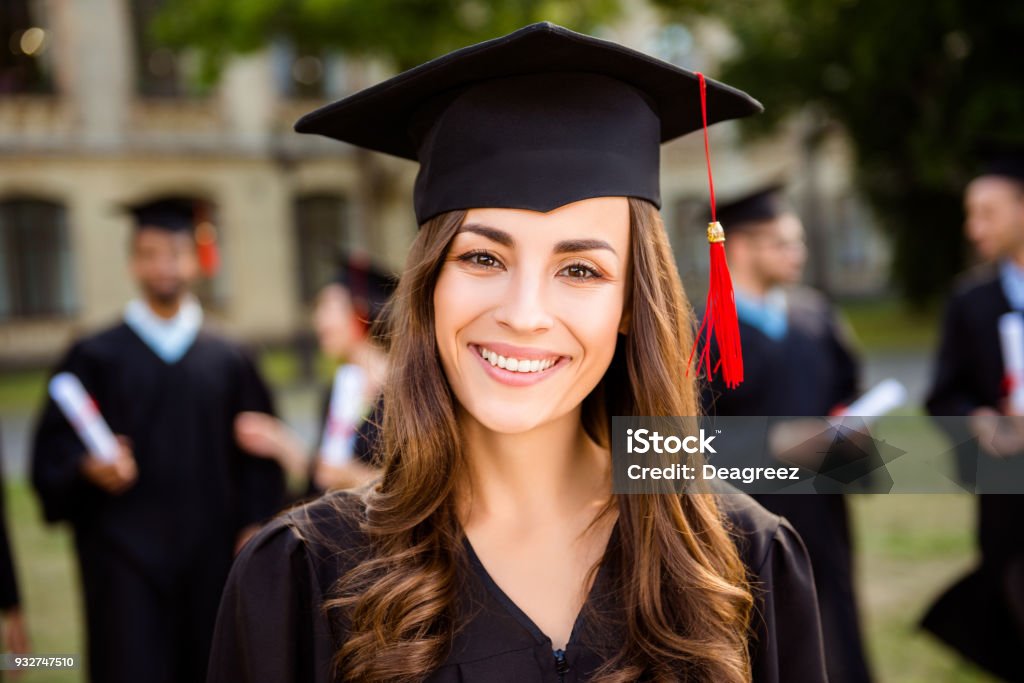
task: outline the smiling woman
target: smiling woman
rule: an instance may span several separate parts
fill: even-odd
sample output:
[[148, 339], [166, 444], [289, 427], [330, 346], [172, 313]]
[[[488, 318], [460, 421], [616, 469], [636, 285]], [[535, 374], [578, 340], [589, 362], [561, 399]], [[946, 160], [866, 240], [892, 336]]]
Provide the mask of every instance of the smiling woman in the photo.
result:
[[[420, 226], [389, 312], [390, 366], [378, 452], [383, 475], [361, 491], [335, 493], [277, 517], [239, 555], [223, 596], [209, 681], [617, 681], [813, 682], [825, 680], [815, 596], [806, 554], [792, 527], [741, 494], [612, 495], [609, 446], [612, 415], [696, 415], [696, 379], [688, 357], [695, 328], [658, 211], [659, 143], [701, 127], [701, 78], [650, 57], [548, 24], [541, 24], [452, 53], [306, 116], [296, 128], [421, 161], [413, 200]], [[742, 92], [708, 81], [708, 123], [753, 113], [760, 107]]]

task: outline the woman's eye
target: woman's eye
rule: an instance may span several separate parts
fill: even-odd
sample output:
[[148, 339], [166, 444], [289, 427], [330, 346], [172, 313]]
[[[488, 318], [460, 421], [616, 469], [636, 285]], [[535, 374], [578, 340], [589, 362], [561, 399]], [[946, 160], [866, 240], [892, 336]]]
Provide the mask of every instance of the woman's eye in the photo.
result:
[[598, 279], [602, 277], [601, 273], [595, 269], [583, 263], [576, 263], [565, 267], [562, 272], [566, 274], [569, 278], [577, 280], [583, 280]]
[[491, 268], [500, 266], [500, 262], [490, 253], [482, 251], [472, 251], [463, 255], [458, 258], [459, 261], [486, 268]]

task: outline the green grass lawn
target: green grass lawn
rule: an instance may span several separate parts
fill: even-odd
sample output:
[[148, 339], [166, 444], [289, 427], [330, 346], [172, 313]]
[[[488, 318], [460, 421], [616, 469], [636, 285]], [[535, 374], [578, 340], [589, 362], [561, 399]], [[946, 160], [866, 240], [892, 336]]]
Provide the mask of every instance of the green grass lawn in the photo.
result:
[[[916, 628], [916, 623], [931, 600], [973, 563], [973, 501], [968, 495], [866, 495], [850, 497], [858, 548], [859, 593], [864, 613], [864, 628], [878, 683], [987, 683], [993, 681]], [[35, 499], [24, 482], [12, 481], [7, 484], [7, 512], [33, 647], [35, 653], [84, 654], [76, 570], [73, 563], [71, 540], [66, 529], [42, 526]], [[31, 672], [22, 678], [27, 683], [67, 683], [84, 680], [84, 670], [57, 672]]]
[[901, 301], [894, 299], [842, 302], [839, 307], [854, 331], [858, 340], [866, 351], [891, 351], [930, 350], [935, 346], [938, 336], [940, 321], [939, 309], [934, 306], [921, 311], [910, 309]]
[[30, 671], [23, 674], [21, 680], [25, 683], [65, 683], [85, 681], [84, 645], [81, 618], [82, 611], [71, 534], [66, 527], [48, 527], [43, 524], [36, 499], [25, 482], [11, 481], [6, 486], [7, 522], [15, 559], [23, 608], [25, 612], [33, 654], [73, 654], [79, 657], [79, 669], [71, 671]]

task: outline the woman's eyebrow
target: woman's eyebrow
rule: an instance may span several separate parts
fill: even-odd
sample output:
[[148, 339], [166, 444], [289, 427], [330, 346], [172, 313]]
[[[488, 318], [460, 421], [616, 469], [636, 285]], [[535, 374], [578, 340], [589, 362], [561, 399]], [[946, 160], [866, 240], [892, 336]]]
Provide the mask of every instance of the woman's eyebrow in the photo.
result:
[[459, 232], [470, 232], [478, 234], [502, 245], [510, 248], [514, 246], [514, 240], [510, 234], [501, 230], [488, 226], [477, 224], [465, 224], [459, 228]]
[[585, 251], [597, 249], [604, 249], [610, 251], [617, 256], [617, 253], [609, 243], [603, 240], [595, 239], [576, 239], [574, 240], [567, 240], [558, 242], [555, 246], [554, 253], [558, 254]]

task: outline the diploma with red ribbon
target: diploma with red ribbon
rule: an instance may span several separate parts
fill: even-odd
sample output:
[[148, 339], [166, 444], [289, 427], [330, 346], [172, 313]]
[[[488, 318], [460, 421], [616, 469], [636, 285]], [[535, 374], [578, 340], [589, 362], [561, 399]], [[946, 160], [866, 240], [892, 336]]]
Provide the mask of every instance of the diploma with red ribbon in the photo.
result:
[[343, 465], [353, 457], [356, 433], [364, 408], [364, 396], [367, 380], [366, 373], [360, 366], [353, 364], [346, 364], [339, 367], [335, 375], [320, 451], [321, 458], [327, 463], [336, 466]]
[[99, 411], [96, 403], [87, 392], [79, 379], [73, 373], [63, 372], [52, 377], [49, 386], [50, 395], [66, 417], [89, 452], [106, 461], [111, 462], [117, 458], [119, 448], [117, 440]]
[[999, 322], [999, 329], [1004, 369], [1005, 384], [1007, 388], [1010, 409], [1015, 414], [1024, 414], [1024, 315], [1018, 312], [1011, 312], [1001, 316]]

